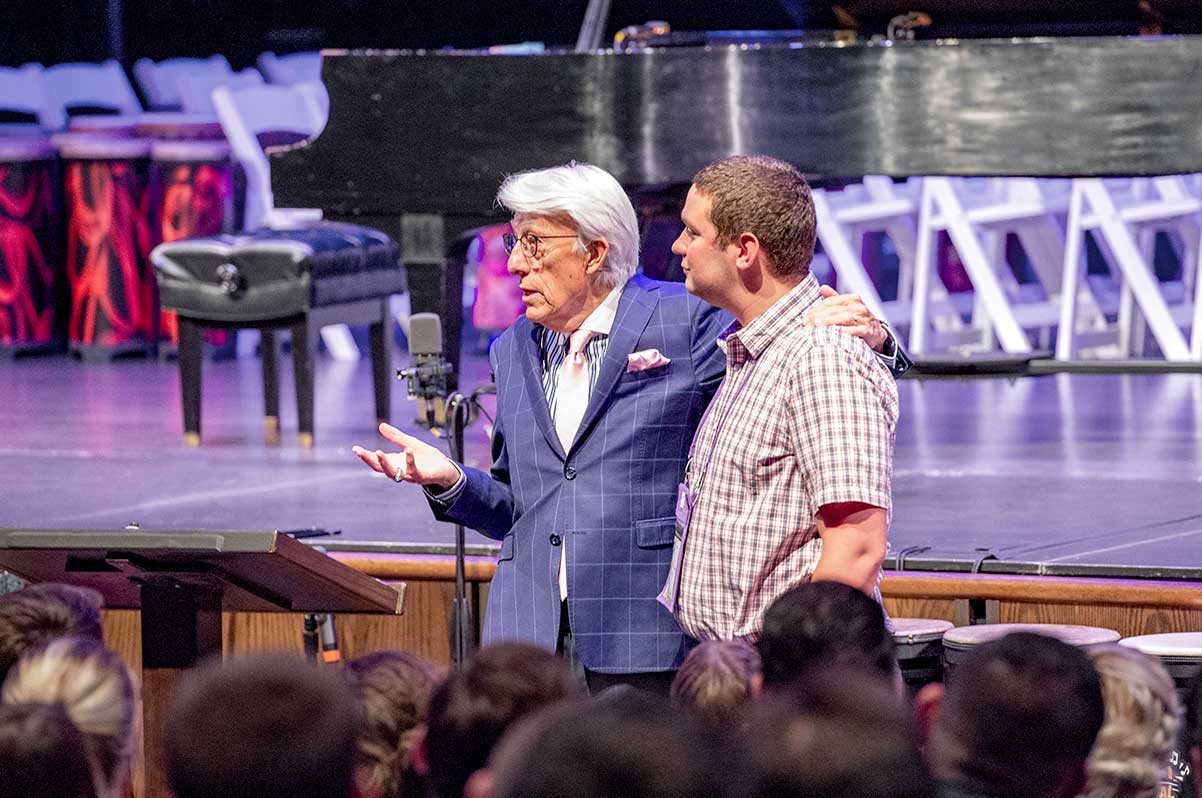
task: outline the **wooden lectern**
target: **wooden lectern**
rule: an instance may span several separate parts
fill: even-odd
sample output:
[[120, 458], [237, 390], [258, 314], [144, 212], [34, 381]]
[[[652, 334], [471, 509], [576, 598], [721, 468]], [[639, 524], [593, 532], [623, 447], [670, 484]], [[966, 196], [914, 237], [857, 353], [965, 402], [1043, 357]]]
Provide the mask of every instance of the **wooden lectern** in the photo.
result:
[[92, 588], [103, 594], [108, 609], [141, 609], [143, 719], [145, 743], [146, 797], [168, 796], [160, 753], [162, 723], [170, 693], [181, 672], [205, 657], [222, 651], [222, 611], [369, 613], [402, 613], [403, 593], [279, 532], [145, 531], [131, 528], [122, 530], [24, 529], [0, 531], [0, 567], [32, 582], [60, 582]]

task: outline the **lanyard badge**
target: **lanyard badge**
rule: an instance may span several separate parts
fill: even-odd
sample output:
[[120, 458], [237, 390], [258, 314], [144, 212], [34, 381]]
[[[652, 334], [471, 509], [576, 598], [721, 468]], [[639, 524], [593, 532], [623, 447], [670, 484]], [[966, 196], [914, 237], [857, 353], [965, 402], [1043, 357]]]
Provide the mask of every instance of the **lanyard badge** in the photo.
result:
[[[691, 446], [683, 480], [678, 486], [675, 510], [675, 531], [672, 554], [667, 579], [656, 600], [675, 615], [678, 601], [683, 558], [691, 517], [701, 490], [703, 480], [717, 445], [719, 437], [725, 422], [743, 389], [748, 383], [758, 361], [753, 361], [741, 380], [720, 419], [709, 450], [695, 481], [695, 489], [690, 487], [696, 442]], [[698, 426], [699, 433], [704, 427], [713, 403], [707, 408]]]

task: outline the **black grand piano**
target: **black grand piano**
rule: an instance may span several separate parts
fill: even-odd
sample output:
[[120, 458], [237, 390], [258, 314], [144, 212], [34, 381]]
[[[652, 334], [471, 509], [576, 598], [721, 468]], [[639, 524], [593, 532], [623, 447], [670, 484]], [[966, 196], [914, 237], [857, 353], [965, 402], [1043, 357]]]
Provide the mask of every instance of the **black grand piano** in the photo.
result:
[[1172, 174], [1202, 170], [1202, 36], [1091, 36], [923, 40], [909, 41], [810, 37], [788, 42], [513, 55], [433, 51], [326, 51], [322, 71], [331, 101], [329, 123], [320, 137], [272, 156], [272, 177], [277, 206], [322, 208], [329, 217], [376, 226], [400, 239], [415, 310], [433, 310], [444, 317], [447, 356], [458, 361], [464, 231], [499, 218], [492, 202], [497, 185], [507, 173], [579, 160], [597, 164], [616, 175], [636, 198], [669, 195], [709, 161], [736, 153], [764, 153], [788, 160], [818, 179], [855, 178], [866, 174], [1083, 176]]

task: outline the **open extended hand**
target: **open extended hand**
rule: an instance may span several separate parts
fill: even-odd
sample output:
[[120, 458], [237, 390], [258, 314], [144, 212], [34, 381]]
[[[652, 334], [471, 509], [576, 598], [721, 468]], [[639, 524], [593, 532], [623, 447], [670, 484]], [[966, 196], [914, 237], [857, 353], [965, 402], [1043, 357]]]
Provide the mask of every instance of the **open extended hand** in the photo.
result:
[[461, 473], [448, 457], [435, 447], [403, 432], [387, 423], [381, 423], [378, 430], [384, 438], [400, 447], [400, 452], [387, 454], [380, 450], [371, 451], [359, 446], [352, 447], [353, 453], [374, 470], [398, 482], [403, 481], [424, 485], [432, 485], [446, 489], [455, 485]]
[[875, 351], [880, 351], [889, 336], [880, 321], [868, 309], [858, 295], [837, 293], [833, 288], [824, 285], [819, 288], [824, 298], [809, 309], [803, 318], [803, 324], [807, 326], [839, 326], [849, 333], [864, 340]]

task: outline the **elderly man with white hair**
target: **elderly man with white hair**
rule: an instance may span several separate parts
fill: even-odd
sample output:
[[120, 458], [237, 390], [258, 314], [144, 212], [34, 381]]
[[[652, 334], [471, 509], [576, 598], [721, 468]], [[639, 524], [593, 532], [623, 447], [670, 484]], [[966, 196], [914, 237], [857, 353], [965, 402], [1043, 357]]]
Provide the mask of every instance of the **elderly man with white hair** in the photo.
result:
[[[695, 429], [723, 377], [725, 361], [715, 342], [732, 318], [688, 294], [682, 284], [658, 282], [637, 274], [639, 238], [636, 213], [620, 184], [601, 168], [575, 163], [512, 175], [502, 183], [496, 199], [513, 214], [508, 270], [519, 278], [526, 313], [497, 340], [489, 355], [498, 390], [493, 446], [494, 463], [489, 473], [452, 462], [438, 450], [385, 424], [379, 430], [402, 450], [392, 454], [355, 447], [355, 453], [377, 472], [425, 486], [436, 518], [463, 524], [501, 541], [499, 560], [488, 597], [484, 641], [525, 640], [577, 657], [594, 692], [618, 682], [665, 695], [690, 644], [668, 611], [655, 600], [666, 579], [675, 529], [675, 496]], [[836, 323], [880, 346], [884, 337], [879, 324], [855, 298], [837, 297], [822, 323]]]

